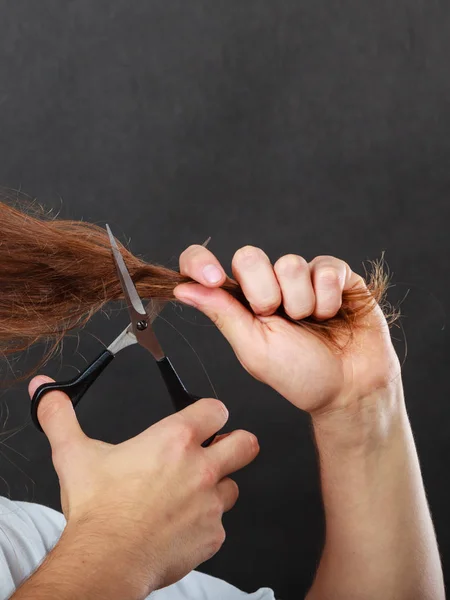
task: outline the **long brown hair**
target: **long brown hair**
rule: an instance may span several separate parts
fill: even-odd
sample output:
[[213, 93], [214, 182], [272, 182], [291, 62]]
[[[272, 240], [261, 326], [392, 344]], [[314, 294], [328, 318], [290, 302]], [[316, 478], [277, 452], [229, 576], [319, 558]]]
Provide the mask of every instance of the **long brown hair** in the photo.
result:
[[[0, 202], [0, 352], [6, 355], [22, 351], [39, 341], [47, 341], [49, 349], [45, 356], [49, 357], [67, 331], [84, 326], [91, 317], [109, 302], [123, 297], [112, 258], [109, 241], [105, 229], [86, 222], [51, 218], [33, 205], [24, 206]], [[371, 263], [371, 270], [367, 277], [368, 289], [355, 288], [344, 293], [342, 306], [335, 318], [319, 322], [312, 316], [295, 323], [323, 339], [327, 344], [339, 348], [345, 332], [350, 339], [355, 329], [363, 323], [363, 317], [379, 302], [391, 324], [397, 318], [397, 312], [392, 310], [385, 297], [389, 281], [382, 259]], [[150, 264], [135, 256], [121, 244], [120, 250], [141, 298], [161, 298], [174, 301], [173, 290], [177, 284], [193, 281], [176, 271], [157, 264]], [[247, 307], [248, 303], [238, 283], [230, 278], [221, 286]], [[281, 306], [276, 313], [291, 321]]]

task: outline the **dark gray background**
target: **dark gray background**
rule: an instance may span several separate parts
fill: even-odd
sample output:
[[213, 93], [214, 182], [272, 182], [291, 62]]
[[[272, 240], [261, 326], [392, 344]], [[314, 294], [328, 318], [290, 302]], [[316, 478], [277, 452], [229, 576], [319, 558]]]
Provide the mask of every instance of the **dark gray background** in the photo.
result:
[[[444, 562], [450, 557], [448, 462], [450, 428], [447, 312], [449, 304], [450, 80], [450, 5], [434, 0], [263, 1], [259, 0], [176, 1], [2, 0], [0, 4], [0, 184], [24, 191], [63, 216], [109, 224], [123, 242], [131, 238], [130, 248], [148, 259], [176, 267], [179, 254], [188, 245], [212, 236], [211, 247], [228, 269], [234, 251], [245, 243], [261, 246], [273, 260], [290, 251], [310, 259], [319, 253], [342, 257], [360, 272], [363, 260], [379, 257], [383, 249], [394, 276], [393, 300], [403, 299], [404, 330], [394, 330], [400, 356], [408, 349], [404, 378], [407, 401]], [[268, 585], [284, 600], [302, 597], [310, 584], [322, 543], [323, 529], [316, 463], [307, 418], [270, 389], [249, 378], [218, 331], [191, 309], [168, 308], [156, 330], [193, 393], [215, 395], [199, 362], [180, 333], [194, 346], [219, 396], [230, 407], [230, 428], [244, 427], [258, 434], [262, 450], [256, 462], [236, 475], [242, 494], [234, 510], [224, 517], [228, 538], [221, 552], [200, 568], [248, 591]], [[169, 413], [171, 406], [154, 364], [135, 347], [124, 352], [85, 399], [78, 414], [88, 434], [119, 442]], [[59, 507], [58, 489], [46, 439], [29, 427], [1, 445], [2, 493]], [[109, 321], [100, 315], [79, 338], [67, 341], [62, 356], [44, 370], [56, 378], [72, 374], [101, 349], [99, 339], [108, 343], [127, 317], [116, 312]], [[27, 418], [28, 398], [20, 384], [2, 394], [2, 423], [11, 411], [5, 429], [20, 425]]]

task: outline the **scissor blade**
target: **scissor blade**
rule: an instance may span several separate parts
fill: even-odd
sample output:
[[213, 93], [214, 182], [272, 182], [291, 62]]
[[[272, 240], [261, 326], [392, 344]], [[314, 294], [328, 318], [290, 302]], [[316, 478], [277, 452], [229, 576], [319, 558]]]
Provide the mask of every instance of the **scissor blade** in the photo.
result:
[[[125, 329], [114, 339], [108, 347], [108, 350], [114, 354], [117, 354], [121, 350], [131, 345], [138, 343], [137, 339], [133, 332], [133, 326], [130, 322]], [[163, 310], [168, 301], [159, 299], [157, 300], [150, 300], [145, 309], [145, 311], [148, 315], [149, 326], [150, 326]]]
[[[131, 282], [132, 289], [137, 297], [139, 304], [139, 311], [129, 296], [129, 300], [134, 308], [144, 317], [146, 314], [150, 327], [169, 301], [165, 299], [157, 298], [151, 298], [144, 309], [142, 302], [132, 281], [119, 250], [113, 235], [108, 225], [106, 225], [112, 248], [119, 277], [125, 294], [127, 290], [125, 282], [122, 276], [122, 271], [119, 265], [122, 263], [126, 274]], [[147, 335], [144, 341], [140, 335], [141, 340], [139, 342], [133, 330], [133, 325], [131, 322], [113, 341], [107, 349], [115, 355], [121, 350], [136, 343], [144, 343], [147, 348], [157, 360], [165, 355], [152, 329], [147, 330]], [[212, 237], [210, 237], [201, 244], [206, 247]]]
[[145, 305], [145, 312], [148, 314], [149, 324], [152, 324], [154, 321], [160, 314], [165, 307], [169, 300], [161, 299], [157, 299], [153, 298]]
[[108, 233], [115, 262], [124, 293], [128, 302], [133, 307], [135, 311], [145, 317], [146, 312], [129, 273], [111, 230], [108, 224], [105, 225]]
[[107, 348], [112, 354], [116, 355], [120, 351], [129, 346], [137, 343], [137, 339], [133, 333], [131, 324], [129, 324], [111, 343]]

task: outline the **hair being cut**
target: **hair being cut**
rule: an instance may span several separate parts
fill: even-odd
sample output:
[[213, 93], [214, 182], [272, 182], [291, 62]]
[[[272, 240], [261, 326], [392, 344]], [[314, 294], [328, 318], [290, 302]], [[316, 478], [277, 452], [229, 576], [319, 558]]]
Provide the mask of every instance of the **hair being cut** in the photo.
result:
[[[68, 331], [84, 326], [91, 317], [109, 302], [122, 298], [122, 291], [116, 272], [106, 231], [99, 226], [85, 222], [54, 219], [32, 205], [25, 207], [0, 202], [0, 352], [4, 355], [16, 353], [27, 349], [39, 340], [48, 343], [47, 359]], [[336, 316], [326, 321], [318, 321], [312, 316], [296, 322], [301, 327], [322, 338], [326, 343], [339, 349], [342, 339], [351, 338], [356, 328], [363, 324], [365, 315], [379, 302], [391, 324], [398, 316], [386, 301], [385, 296], [389, 281], [381, 260], [372, 262], [366, 288], [357, 287], [344, 293], [342, 306]], [[173, 291], [177, 284], [193, 281], [179, 272], [157, 264], [150, 264], [135, 256], [127, 248], [119, 244], [125, 262], [141, 298], [159, 298], [174, 301]], [[222, 287], [245, 306], [249, 305], [238, 283], [228, 277]], [[293, 321], [280, 306], [276, 314]]]

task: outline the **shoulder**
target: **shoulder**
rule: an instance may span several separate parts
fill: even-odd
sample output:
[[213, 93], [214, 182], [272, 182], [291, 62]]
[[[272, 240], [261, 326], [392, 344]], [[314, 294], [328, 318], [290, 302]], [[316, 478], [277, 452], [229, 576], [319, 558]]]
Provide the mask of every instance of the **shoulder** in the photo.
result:
[[[0, 598], [9, 597], [13, 592], [39, 565], [58, 540], [66, 524], [64, 515], [46, 506], [27, 502], [12, 501], [0, 496], [0, 574]], [[218, 578], [197, 571], [193, 571], [176, 583], [153, 593], [147, 598], [154, 600], [197, 600], [201, 598], [208, 600], [275, 600], [273, 591], [268, 588], [261, 588], [249, 594]]]
[[46, 555], [57, 542], [65, 525], [65, 520], [62, 514], [48, 507], [28, 502], [13, 501], [0, 496], [0, 571], [3, 575], [0, 579], [0, 597], [9, 597], [5, 594], [11, 594], [16, 587], [34, 571]]
[[240, 590], [234, 586], [218, 578], [196, 571], [192, 571], [180, 581], [161, 590], [156, 591], [148, 597], [148, 600], [196, 600], [201, 597], [207, 600], [276, 600], [273, 592], [270, 588], [263, 587], [252, 593], [247, 593]]
[[28, 502], [18, 501], [13, 501], [0, 496], [0, 539], [2, 548], [7, 547], [7, 541], [17, 547], [28, 546], [33, 553], [41, 551], [48, 552], [58, 540], [66, 523], [64, 516], [55, 510], [45, 506]]

